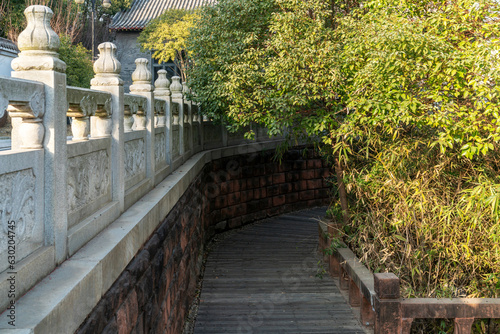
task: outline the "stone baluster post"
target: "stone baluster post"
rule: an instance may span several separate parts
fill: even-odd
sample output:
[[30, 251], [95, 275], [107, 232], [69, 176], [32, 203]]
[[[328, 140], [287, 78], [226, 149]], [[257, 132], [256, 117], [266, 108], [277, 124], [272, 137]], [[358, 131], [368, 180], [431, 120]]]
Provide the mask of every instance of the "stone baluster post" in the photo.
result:
[[124, 166], [124, 96], [123, 81], [120, 77], [121, 65], [116, 56], [116, 46], [112, 43], [106, 42], [98, 45], [99, 57], [94, 64], [94, 71], [95, 75], [91, 82], [91, 89], [111, 93], [111, 99], [107, 108], [109, 108], [110, 120], [105, 117], [96, 120], [96, 127], [110, 128], [111, 140], [111, 155], [112, 187], [113, 201], [119, 202], [120, 212], [124, 211], [124, 179], [125, 175]]
[[[22, 138], [20, 146], [27, 148], [36, 148], [41, 146], [44, 150], [44, 204], [45, 240], [46, 245], [55, 245], [55, 263], [61, 263], [66, 259], [67, 253], [67, 157], [66, 130], [67, 93], [66, 88], [66, 65], [59, 57], [58, 52], [60, 45], [60, 39], [50, 26], [50, 19], [54, 15], [49, 7], [37, 5], [27, 7], [24, 13], [28, 21], [27, 28], [18, 36], [18, 46], [21, 51], [18, 58], [14, 59], [11, 64], [14, 71], [12, 77], [40, 82], [44, 83], [45, 100], [36, 99], [30, 105], [34, 117], [22, 117], [25, 124], [20, 127], [15, 135]], [[46, 113], [41, 116], [42, 104]], [[15, 146], [20, 138], [14, 138]]]
[[90, 133], [90, 117], [94, 115], [97, 108], [97, 104], [92, 96], [86, 96], [81, 100], [80, 104], [73, 105], [70, 103], [68, 108], [67, 115], [68, 117], [72, 117], [72, 121], [71, 126], [73, 136], [72, 141], [82, 141], [87, 140]]
[[134, 119], [133, 114], [134, 116], [137, 112], [138, 105], [124, 105], [124, 130], [125, 132], [129, 132], [133, 131]]
[[[132, 113], [136, 114], [135, 115], [135, 119], [134, 122], [135, 130], [146, 130], [147, 124], [147, 108], [148, 108], [147, 104], [143, 104], [141, 100], [141, 103], [135, 104], [131, 107], [136, 111]], [[154, 118], [154, 115], [152, 115], [152, 118]]]
[[130, 93], [143, 96], [147, 98], [147, 106], [140, 106], [137, 115], [140, 115], [141, 110], [143, 111], [144, 119], [138, 118], [137, 130], [144, 128], [147, 130], [146, 143], [146, 176], [153, 180], [154, 176], [154, 166], [155, 168], [154, 160], [155, 148], [154, 141], [155, 137], [154, 130], [155, 129], [154, 122], [154, 98], [153, 87], [151, 83], [152, 75], [148, 68], [149, 61], [144, 58], [139, 58], [135, 60], [136, 65], [136, 69], [132, 74], [132, 79], [133, 83], [130, 87]]
[[166, 78], [167, 71], [162, 69], [158, 71], [158, 78], [155, 82], [155, 88], [154, 93], [156, 98], [162, 99], [166, 101], [165, 119], [166, 135], [166, 143], [167, 145], [166, 150], [166, 154], [167, 164], [171, 165], [172, 161], [172, 146], [171, 117], [171, 105], [172, 101], [170, 89], [170, 81]]
[[[193, 144], [193, 114], [192, 110], [193, 110], [191, 101], [185, 98], [185, 107], [187, 107], [187, 110], [185, 110], [186, 117], [186, 123], [189, 124], [189, 128], [190, 130], [188, 138], [187, 137], [188, 142], [188, 146], [193, 154], [194, 147]], [[187, 83], [183, 82], [182, 84], [183, 88], [182, 92], [184, 97], [186, 97], [190, 90], [187, 85]]]
[[112, 117], [112, 111], [113, 113], [112, 104], [112, 97], [106, 100], [104, 105], [97, 105], [97, 110], [96, 108], [95, 115], [90, 119], [92, 120], [91, 125], [92, 125], [91, 130], [91, 137], [96, 138], [100, 138], [111, 137], [112, 133], [112, 124], [113, 126]]
[[182, 156], [184, 155], [184, 114], [184, 102], [182, 90], [183, 88], [180, 82], [180, 77], [176, 76], [172, 76], [172, 85], [171, 83], [170, 88], [172, 99], [172, 103], [177, 103], [179, 107], [179, 112], [178, 116], [179, 122], [179, 155]]
[[376, 294], [374, 299], [375, 319], [374, 334], [396, 333], [401, 333], [402, 329], [401, 327], [402, 323], [400, 308], [400, 295], [399, 278], [392, 273], [376, 273], [374, 276], [374, 287]]

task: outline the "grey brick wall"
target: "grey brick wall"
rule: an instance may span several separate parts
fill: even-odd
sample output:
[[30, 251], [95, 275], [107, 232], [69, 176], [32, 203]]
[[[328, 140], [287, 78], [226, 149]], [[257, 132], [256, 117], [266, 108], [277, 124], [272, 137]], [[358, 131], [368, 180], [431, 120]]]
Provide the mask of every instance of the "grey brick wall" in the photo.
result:
[[122, 31], [116, 33], [114, 44], [115, 43], [117, 47], [117, 58], [120, 62], [122, 67], [121, 73], [120, 75], [124, 82], [124, 87], [125, 93], [129, 93], [129, 88], [132, 83], [131, 75], [135, 69], [135, 59], [140, 58], [147, 58], [151, 63], [151, 59], [150, 52], [144, 53], [140, 51], [140, 47], [137, 41], [138, 35], [139, 37], [139, 32], [120, 32]]

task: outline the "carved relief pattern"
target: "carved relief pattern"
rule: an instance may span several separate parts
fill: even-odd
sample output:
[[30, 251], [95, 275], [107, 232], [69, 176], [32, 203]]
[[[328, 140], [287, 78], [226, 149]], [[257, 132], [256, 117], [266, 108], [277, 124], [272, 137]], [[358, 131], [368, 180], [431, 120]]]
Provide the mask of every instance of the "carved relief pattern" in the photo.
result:
[[68, 180], [67, 184], [69, 212], [74, 212], [89, 204], [101, 196], [106, 194], [109, 190], [111, 181], [110, 160], [107, 150], [101, 150], [94, 152], [78, 156], [68, 159]]
[[189, 140], [190, 136], [191, 128], [189, 124], [185, 123], [184, 128], [184, 147], [185, 151], [189, 151], [191, 149]]
[[97, 104], [94, 97], [89, 95], [83, 97], [80, 103], [80, 107], [82, 111], [85, 116], [90, 116], [94, 115], [96, 110], [97, 110]]
[[35, 177], [31, 168], [19, 171], [0, 175], [0, 221], [2, 225], [0, 236], [0, 244], [7, 245], [8, 221], [15, 221], [15, 235], [18, 242], [28, 239], [32, 236], [33, 231], [35, 227], [35, 203], [34, 199], [35, 189]]
[[155, 110], [157, 114], [164, 114], [165, 112], [165, 103], [162, 101], [156, 101], [155, 104]]
[[175, 158], [176, 157], [179, 155], [179, 132], [178, 127], [177, 129], [173, 129], [172, 134], [172, 154]]
[[104, 108], [109, 116], [113, 114], [113, 111], [111, 98], [109, 98], [105, 101]]
[[137, 101], [135, 100], [133, 100], [130, 104], [131, 113], [133, 114], [137, 114], [138, 108], [139, 106]]
[[40, 118], [43, 117], [44, 111], [44, 105], [45, 101], [44, 100], [44, 96], [42, 92], [36, 92], [31, 96], [29, 104], [33, 114], [36, 118]]
[[126, 154], [125, 161], [125, 179], [129, 179], [136, 175], [140, 174], [141, 172], [145, 172], [145, 147], [143, 139], [137, 139], [125, 143], [125, 150]]
[[157, 166], [166, 161], [166, 138], [165, 133], [157, 133], [155, 137], [155, 163]]

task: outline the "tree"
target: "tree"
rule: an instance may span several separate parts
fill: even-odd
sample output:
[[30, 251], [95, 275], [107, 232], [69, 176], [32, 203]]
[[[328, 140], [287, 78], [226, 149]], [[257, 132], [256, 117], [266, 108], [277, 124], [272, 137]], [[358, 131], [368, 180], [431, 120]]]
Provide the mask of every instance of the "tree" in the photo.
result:
[[[206, 114], [214, 119], [223, 118], [229, 119], [226, 113], [232, 104], [232, 93], [227, 89], [226, 84], [231, 73], [229, 66], [239, 63], [245, 63], [244, 52], [253, 48], [262, 48], [265, 39], [269, 32], [269, 24], [272, 14], [277, 8], [274, 0], [237, 0], [231, 1], [223, 0], [212, 6], [205, 7], [201, 10], [200, 17], [191, 31], [187, 44], [194, 65], [189, 69], [189, 85], [196, 93], [196, 100], [203, 103], [203, 109]], [[256, 77], [249, 78], [249, 89], [257, 88]], [[241, 118], [242, 123], [246, 120]]]
[[[490, 295], [499, 279], [489, 275], [499, 272], [500, 256], [496, 245], [500, 237], [500, 180], [498, 173], [500, 157], [499, 76], [500, 27], [497, 16], [499, 5], [495, 0], [419, 1], [380, 0], [364, 2], [362, 6], [357, 1], [293, 0], [259, 1], [250, 0], [221, 0], [214, 7], [203, 9], [199, 23], [190, 34], [189, 47], [193, 63], [190, 73], [190, 85], [209, 116], [222, 118], [236, 128], [255, 122], [269, 128], [272, 134], [284, 133], [293, 138], [301, 137], [320, 143], [327, 154], [334, 159], [339, 183], [346, 182], [345, 201], [338, 212], [341, 217], [351, 210], [349, 225], [345, 226], [351, 243], [375, 269], [393, 270], [400, 275], [408, 295], [456, 295], [457, 291], [466, 291], [470, 295]], [[379, 254], [396, 254], [382, 260]]]
[[157, 18], [151, 21], [141, 33], [138, 39], [143, 51], [148, 50], [152, 50], [154, 58], [158, 59], [159, 63], [166, 62], [173, 60], [177, 67], [180, 69], [182, 81], [186, 82], [186, 72], [189, 66], [189, 58], [186, 49], [186, 41], [189, 35], [189, 29], [193, 27], [193, 24], [197, 17], [197, 13], [194, 11], [179, 9], [170, 9]]
[[86, 88], [90, 88], [90, 82], [94, 75], [90, 51], [83, 47], [81, 43], [75, 45], [71, 43], [71, 38], [65, 34], [60, 36], [61, 43], [59, 51], [59, 56], [67, 65], [66, 69], [67, 85]]
[[26, 20], [24, 14], [24, 10], [31, 5], [44, 5], [50, 7], [54, 13], [51, 21], [51, 25], [55, 32], [60, 35], [63, 34], [69, 36], [72, 42], [76, 41], [80, 36], [83, 27], [81, 23], [77, 7], [73, 0], [54, 1], [52, 0], [12, 0], [4, 2], [0, 6], [0, 31], [2, 36], [11, 40], [16, 41], [19, 34], [26, 26]]

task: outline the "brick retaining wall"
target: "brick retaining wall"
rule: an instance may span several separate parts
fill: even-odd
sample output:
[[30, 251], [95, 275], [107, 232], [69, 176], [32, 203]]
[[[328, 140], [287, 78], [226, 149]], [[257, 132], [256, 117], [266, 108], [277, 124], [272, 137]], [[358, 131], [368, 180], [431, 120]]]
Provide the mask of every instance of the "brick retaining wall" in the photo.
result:
[[285, 154], [281, 163], [273, 161], [274, 151], [261, 152], [234, 156], [216, 160], [206, 165], [164, 220], [93, 310], [76, 333], [182, 333], [184, 321], [194, 296], [197, 278], [200, 272], [204, 246], [215, 233], [234, 228], [259, 219], [309, 207], [329, 204], [329, 187], [325, 179], [330, 173], [329, 167], [310, 149], [304, 157], [301, 150], [294, 149]]

